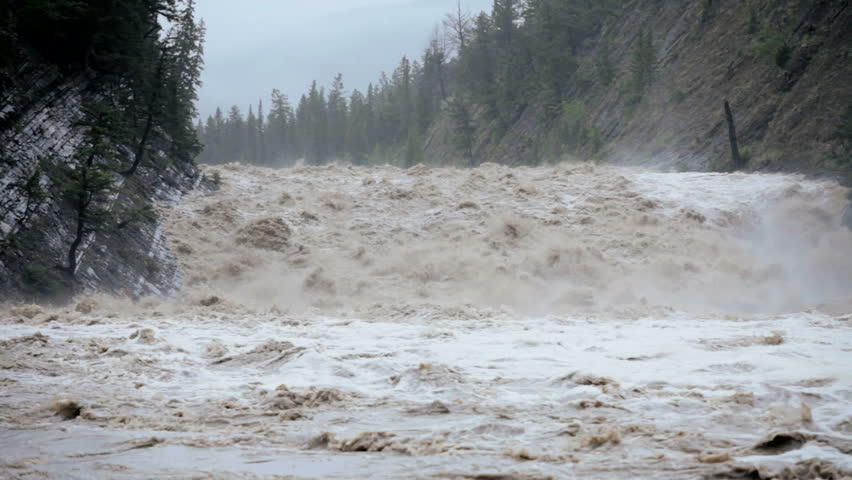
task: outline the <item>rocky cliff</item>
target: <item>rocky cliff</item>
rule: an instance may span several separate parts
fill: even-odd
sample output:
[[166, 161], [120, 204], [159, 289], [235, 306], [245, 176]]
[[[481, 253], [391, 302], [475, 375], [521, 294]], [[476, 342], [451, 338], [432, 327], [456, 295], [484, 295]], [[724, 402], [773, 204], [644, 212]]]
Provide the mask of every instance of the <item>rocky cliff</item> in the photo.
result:
[[[852, 132], [839, 131], [852, 106], [852, 8], [847, 0], [798, 1], [794, 0], [633, 0], [624, 2], [595, 39], [586, 46], [578, 70], [568, 88], [573, 101], [562, 107], [570, 113], [554, 118], [540, 102], [528, 103], [517, 120], [503, 133], [479, 111], [473, 152], [477, 160], [525, 163], [569, 157], [596, 157], [612, 161], [661, 165], [680, 169], [713, 170], [729, 168], [730, 154], [723, 102], [730, 100], [747, 169], [797, 171], [848, 179], [852, 163], [849, 145]], [[654, 80], [638, 101], [630, 96], [627, 86], [640, 32], [648, 32], [653, 40], [656, 57]], [[426, 142], [427, 155], [441, 162], [460, 157], [452, 142], [454, 124], [446, 117], [432, 128]], [[604, 59], [612, 65], [613, 77], [604, 83], [596, 70]]]
[[[69, 291], [68, 279], [59, 268], [64, 264], [73, 237], [75, 217], [52, 173], [68, 163], [83, 141], [83, 133], [78, 124], [84, 102], [106, 96], [106, 86], [94, 75], [83, 73], [68, 74], [34, 54], [19, 52], [15, 70], [2, 94], [0, 108], [0, 240], [0, 299], [38, 297]], [[116, 214], [116, 222], [112, 227], [86, 236], [79, 254], [74, 289], [87, 288], [136, 296], [149, 294], [166, 295], [176, 292], [182, 281], [175, 260], [164, 239], [160, 222], [154, 214], [134, 220], [130, 216], [152, 201], [174, 202], [201, 180], [200, 174], [190, 159], [172, 157], [168, 154], [169, 138], [159, 130], [150, 143], [146, 160], [133, 176], [112, 175], [113, 191], [107, 209]]]

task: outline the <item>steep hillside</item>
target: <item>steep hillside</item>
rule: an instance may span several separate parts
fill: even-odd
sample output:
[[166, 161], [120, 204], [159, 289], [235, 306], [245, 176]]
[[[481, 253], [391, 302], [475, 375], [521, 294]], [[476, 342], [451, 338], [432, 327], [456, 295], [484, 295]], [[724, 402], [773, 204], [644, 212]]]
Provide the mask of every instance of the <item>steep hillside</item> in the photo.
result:
[[[197, 148], [192, 123], [194, 91], [200, 69], [200, 45], [203, 32], [194, 21], [192, 2], [124, 0], [107, 4], [64, 1], [34, 1], [0, 11], [0, 49], [5, 54], [0, 69], [0, 284], [0, 299], [59, 297], [89, 288], [130, 295], [173, 294], [181, 282], [177, 266], [164, 240], [155, 202], [176, 200], [202, 179], [192, 160]], [[163, 17], [173, 22], [169, 32], [160, 32]]]
[[[0, 133], [0, 182], [3, 242], [0, 246], [0, 289], [5, 297], [51, 294], [69, 287], [64, 276], [56, 267], [65, 263], [70, 242], [74, 237], [75, 219], [73, 209], [63, 197], [61, 186], [51, 179], [51, 172], [57, 172], [74, 154], [85, 140], [82, 129], [76, 126], [85, 99], [99, 95], [96, 83], [82, 75], [68, 77], [46, 63], [30, 62], [15, 75], [16, 87], [7, 91], [2, 120], [13, 125]], [[82, 286], [136, 295], [171, 292], [178, 285], [179, 280], [175, 262], [163, 239], [159, 220], [132, 222], [125, 227], [101, 231], [88, 238], [81, 249], [77, 283]], [[134, 176], [127, 178], [115, 175], [116, 193], [110, 200], [109, 210], [119, 215], [124, 211], [126, 216], [151, 200], [173, 200], [193, 187], [201, 177], [194, 165], [186, 161], [172, 161], [168, 156], [169, 140], [161, 135], [152, 144], [154, 162], [144, 164]], [[36, 187], [40, 191], [36, 199], [33, 192]]]
[[[504, 133], [481, 107], [475, 107], [473, 154], [477, 160], [510, 163], [527, 163], [567, 156], [595, 156], [612, 161], [661, 164], [684, 169], [728, 169], [730, 153], [723, 103], [728, 98], [734, 112], [740, 145], [750, 169], [798, 171], [841, 178], [849, 176], [851, 154], [848, 146], [852, 131], [842, 125], [852, 103], [852, 7], [843, 0], [797, 1], [752, 0], [633, 1], [624, 2], [582, 51], [578, 69], [571, 78], [559, 114], [551, 115], [542, 101], [530, 101]], [[461, 156], [454, 139], [458, 125], [445, 113], [426, 135], [426, 156], [445, 163]], [[639, 99], [631, 92], [630, 82], [641, 32], [651, 35], [656, 61], [653, 79]], [[613, 78], [601, 79], [600, 64], [611, 64]]]

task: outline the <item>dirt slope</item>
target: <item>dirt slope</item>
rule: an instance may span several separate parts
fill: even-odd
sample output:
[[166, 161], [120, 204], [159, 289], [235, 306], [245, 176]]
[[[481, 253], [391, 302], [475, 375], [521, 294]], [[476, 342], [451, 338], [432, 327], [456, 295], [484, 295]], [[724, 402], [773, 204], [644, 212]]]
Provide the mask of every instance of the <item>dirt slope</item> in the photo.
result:
[[[671, 166], [684, 170], [727, 169], [730, 157], [723, 107], [724, 98], [730, 100], [739, 129], [740, 146], [750, 159], [748, 169], [792, 171], [846, 179], [850, 169], [849, 153], [835, 136], [843, 115], [852, 107], [852, 89], [847, 78], [852, 77], [852, 7], [843, 0], [795, 1], [752, 0], [747, 2], [730, 0], [699, 1], [632, 0], [623, 3], [618, 13], [585, 52], [574, 84], [567, 86], [571, 99], [582, 106], [581, 125], [597, 131], [605, 147], [596, 155], [610, 161]], [[557, 158], [566, 153], [586, 159], [594, 153], [589, 143], [576, 149], [568, 144], [559, 122], [546, 119], [543, 106], [533, 100], [502, 138], [497, 136], [495, 126], [479, 116], [475, 154], [479, 160], [512, 164]], [[656, 80], [638, 105], [630, 105], [626, 86], [635, 45], [641, 30], [651, 33], [658, 55]], [[438, 122], [427, 137], [427, 155], [446, 162], [461, 157], [453, 146], [453, 123], [448, 118]], [[790, 46], [790, 58], [782, 67], [776, 63], [775, 52], [761, 53], [756, 47], [768, 22], [770, 33]], [[601, 58], [604, 42], [617, 75], [610, 85], [603, 85], [596, 76], [594, 64]]]

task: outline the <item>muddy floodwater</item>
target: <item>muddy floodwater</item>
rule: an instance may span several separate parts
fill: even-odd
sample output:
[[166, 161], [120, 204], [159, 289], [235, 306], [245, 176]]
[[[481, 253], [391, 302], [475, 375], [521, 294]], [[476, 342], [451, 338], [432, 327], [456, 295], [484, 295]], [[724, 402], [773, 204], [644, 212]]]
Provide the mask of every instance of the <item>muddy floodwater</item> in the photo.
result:
[[402, 479], [829, 479], [852, 478], [852, 234], [840, 224], [848, 192], [835, 184], [787, 175], [668, 173], [584, 164], [520, 169], [488, 164], [476, 169], [328, 166], [274, 170], [234, 165], [205, 168], [222, 176], [220, 190], [193, 194], [161, 211], [171, 248], [181, 266], [181, 295], [171, 299], [119, 299], [98, 295], [83, 296], [64, 307], [5, 305], [0, 309], [0, 478], [137, 479], [163, 478]]

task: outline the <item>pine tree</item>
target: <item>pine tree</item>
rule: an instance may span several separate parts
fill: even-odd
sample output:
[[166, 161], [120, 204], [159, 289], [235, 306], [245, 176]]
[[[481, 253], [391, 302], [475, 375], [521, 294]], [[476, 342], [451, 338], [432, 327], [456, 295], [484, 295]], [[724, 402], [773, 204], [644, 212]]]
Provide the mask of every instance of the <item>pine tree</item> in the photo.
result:
[[407, 132], [412, 127], [414, 118], [412, 104], [412, 83], [411, 79], [412, 75], [411, 64], [407, 57], [404, 55], [394, 76], [395, 86], [398, 91], [398, 109], [400, 113], [401, 121], [401, 132]]
[[355, 164], [364, 164], [369, 151], [368, 142], [368, 130], [369, 126], [368, 117], [368, 107], [365, 97], [357, 89], [353, 91], [350, 100], [350, 111], [347, 134], [346, 135], [346, 152]]
[[221, 109], [217, 108], [212, 118], [212, 124], [207, 127], [207, 145], [212, 145], [213, 151], [210, 162], [216, 164], [226, 162], [225, 156], [226, 148], [225, 142], [227, 132], [225, 119]]
[[272, 91], [272, 106], [269, 115], [267, 129], [267, 136], [269, 148], [269, 153], [271, 162], [280, 164], [284, 162], [295, 158], [296, 154], [293, 136], [294, 134], [292, 127], [294, 121], [292, 108], [286, 95], [284, 95], [277, 89]]
[[168, 86], [168, 105], [165, 121], [172, 138], [172, 153], [178, 157], [193, 158], [201, 149], [192, 129], [193, 119], [196, 115], [197, 90], [201, 85], [201, 75], [203, 68], [203, 48], [205, 29], [204, 22], [195, 23], [195, 9], [194, 0], [188, 0], [177, 22], [171, 37], [172, 48], [176, 53], [170, 60], [166, 82]]
[[437, 116], [440, 111], [442, 103], [447, 97], [444, 67], [445, 69], [445, 48], [438, 32], [434, 30], [430, 43], [423, 56], [423, 66], [415, 76], [416, 104], [416, 126], [420, 132], [425, 132]]
[[411, 128], [406, 141], [404, 159], [404, 166], [408, 168], [422, 162], [422, 141], [420, 136], [415, 128]]
[[133, 120], [142, 121], [141, 135], [136, 143], [135, 153], [132, 165], [122, 173], [126, 176], [132, 176], [142, 163], [147, 149], [150, 136], [156, 124], [162, 122], [166, 111], [169, 107], [166, 88], [163, 84], [165, 79], [168, 59], [171, 54], [165, 45], [159, 49], [156, 65], [152, 71], [143, 71], [143, 78], [138, 79], [139, 84], [134, 90], [131, 110], [139, 116]]
[[228, 117], [225, 123], [225, 142], [226, 147], [225, 152], [225, 162], [246, 161], [245, 153], [247, 145], [245, 129], [243, 118], [240, 109], [235, 105], [230, 109]]
[[455, 128], [454, 141], [456, 145], [462, 152], [463, 158], [469, 166], [474, 166], [473, 146], [474, 140], [475, 126], [469, 108], [464, 100], [458, 97], [454, 97], [448, 104], [448, 113], [454, 124]]
[[328, 136], [327, 105], [325, 97], [324, 89], [319, 88], [316, 81], [314, 81], [309, 92], [307, 101], [306, 124], [304, 131], [306, 135], [305, 142], [305, 159], [309, 164], [318, 165], [325, 163], [328, 159]]
[[489, 110], [493, 110], [495, 102], [495, 73], [496, 53], [494, 44], [492, 40], [492, 31], [493, 27], [491, 18], [483, 11], [476, 19], [473, 34], [468, 48], [459, 60], [462, 73], [462, 93], [471, 98], [474, 102], [486, 106]]
[[509, 49], [507, 48], [512, 45], [515, 34], [516, 27], [516, 23], [519, 19], [520, 9], [520, 4], [519, 0], [494, 0], [493, 7], [494, 38], [497, 48], [504, 51]]
[[265, 131], [263, 102], [259, 99], [258, 108], [257, 127], [258, 149], [258, 162], [262, 164], [268, 164], [269, 162], [267, 157]]
[[494, 28], [493, 36], [496, 50], [495, 100], [494, 105], [500, 125], [504, 128], [513, 123], [521, 109], [523, 101], [523, 75], [526, 68], [526, 59], [522, 53], [523, 49], [517, 38], [517, 25], [520, 15], [520, 2], [516, 0], [494, 0], [493, 16]]
[[75, 153], [71, 163], [65, 166], [61, 171], [60, 177], [54, 179], [61, 187], [65, 198], [73, 209], [75, 217], [73, 236], [66, 257], [66, 264], [60, 267], [70, 278], [75, 276], [79, 260], [79, 249], [90, 235], [106, 228], [110, 222], [111, 218], [107, 203], [114, 190], [113, 174], [110, 167], [124, 155], [120, 146], [113, 141], [114, 133], [122, 122], [120, 110], [104, 103], [92, 103], [84, 106], [84, 116], [77, 126], [85, 130], [84, 143]]
[[329, 93], [327, 109], [328, 107], [328, 137], [330, 143], [328, 147], [330, 157], [334, 159], [343, 158], [345, 152], [347, 125], [347, 106], [344, 94], [344, 87], [342, 74], [337, 74], [332, 84], [332, 88]]
[[376, 122], [376, 94], [372, 82], [368, 86], [368, 87], [364, 110], [365, 124], [366, 152], [374, 151], [378, 140]]
[[207, 119], [200, 137], [201, 143], [205, 146], [199, 158], [200, 163], [214, 164], [219, 163], [220, 149], [220, 145], [222, 132], [217, 127], [214, 116], [210, 115]]
[[250, 104], [249, 111], [246, 121], [246, 131], [247, 139], [246, 148], [247, 146], [245, 160], [249, 163], [254, 164], [258, 164], [258, 123], [253, 111], [253, 108]]
[[307, 153], [311, 142], [310, 137], [311, 130], [310, 109], [309, 101], [307, 95], [301, 95], [299, 103], [296, 112], [296, 128], [295, 143], [299, 158], [307, 161]]

